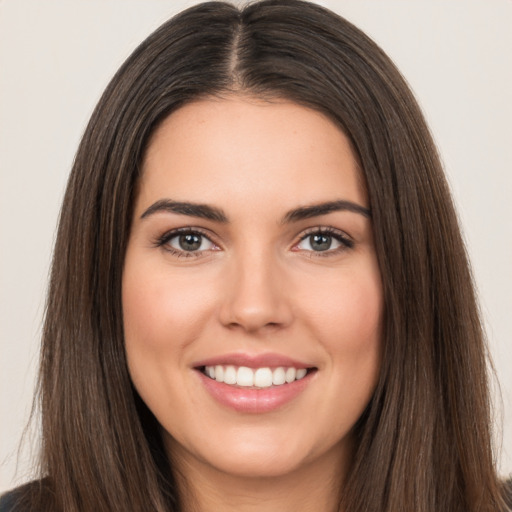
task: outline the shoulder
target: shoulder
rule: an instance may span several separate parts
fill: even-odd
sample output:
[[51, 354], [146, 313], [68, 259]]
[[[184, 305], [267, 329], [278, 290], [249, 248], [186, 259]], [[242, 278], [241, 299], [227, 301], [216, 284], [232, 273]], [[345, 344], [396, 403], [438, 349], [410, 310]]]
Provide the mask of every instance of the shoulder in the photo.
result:
[[[504, 493], [504, 498], [507, 506], [508, 506], [510, 511], [512, 511], [512, 478], [504, 482], [504, 487], [503, 485]], [[2, 511], [0, 510], [0, 512], [4, 512]]]
[[22, 500], [25, 493], [22, 489], [26, 486], [23, 486], [7, 492], [0, 497], [0, 512], [13, 512], [17, 510], [21, 510], [16, 505]]
[[7, 492], [0, 496], [0, 512], [29, 512], [32, 508], [32, 506], [35, 502], [36, 496], [40, 496], [43, 490], [46, 486], [45, 483], [45, 479], [27, 483]]

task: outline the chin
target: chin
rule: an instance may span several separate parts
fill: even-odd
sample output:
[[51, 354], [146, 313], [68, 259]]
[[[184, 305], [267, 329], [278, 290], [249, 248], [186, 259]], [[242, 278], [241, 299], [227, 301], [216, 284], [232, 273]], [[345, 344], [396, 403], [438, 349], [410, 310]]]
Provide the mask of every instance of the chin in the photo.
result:
[[211, 467], [216, 470], [234, 477], [245, 478], [272, 478], [281, 477], [292, 474], [304, 465], [304, 461], [296, 453], [292, 458], [287, 454], [283, 454], [277, 449], [272, 452], [268, 450], [261, 450], [250, 453], [237, 453], [233, 452], [228, 454], [223, 458], [207, 462]]
[[[255, 430], [250, 435], [247, 431], [236, 434], [232, 429], [225, 438], [221, 435], [213, 436], [203, 442], [190, 444], [185, 441], [173, 439], [167, 446], [172, 459], [177, 462], [179, 467], [181, 459], [185, 465], [190, 456], [204, 466], [214, 471], [237, 478], [252, 478], [256, 479], [275, 478], [289, 476], [313, 465], [326, 463], [336, 465], [344, 458], [343, 453], [350, 444], [348, 440], [340, 442], [330, 438], [329, 434], [320, 437], [323, 442], [319, 443], [303, 435], [297, 436], [290, 435], [290, 428], [283, 436], [283, 432], [263, 432]], [[212, 443], [212, 438], [217, 439], [217, 443]]]

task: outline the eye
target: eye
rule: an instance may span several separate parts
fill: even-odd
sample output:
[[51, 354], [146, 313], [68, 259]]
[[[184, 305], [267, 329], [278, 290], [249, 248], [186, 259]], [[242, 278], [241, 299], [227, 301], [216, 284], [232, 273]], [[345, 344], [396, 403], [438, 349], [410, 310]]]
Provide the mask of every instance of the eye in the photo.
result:
[[175, 249], [181, 250], [189, 252], [196, 251], [212, 249], [213, 243], [201, 234], [197, 233], [188, 233], [174, 236], [167, 242], [169, 246], [173, 247]]
[[203, 251], [216, 250], [217, 246], [204, 234], [196, 230], [192, 230], [187, 228], [187, 229], [176, 230], [166, 233], [157, 241], [156, 245], [178, 256], [199, 256]]
[[327, 253], [332, 254], [348, 248], [352, 248], [354, 244], [347, 236], [338, 230], [323, 228], [322, 229], [316, 228], [312, 231], [310, 231], [302, 237], [300, 241], [295, 247], [299, 250], [321, 253]]

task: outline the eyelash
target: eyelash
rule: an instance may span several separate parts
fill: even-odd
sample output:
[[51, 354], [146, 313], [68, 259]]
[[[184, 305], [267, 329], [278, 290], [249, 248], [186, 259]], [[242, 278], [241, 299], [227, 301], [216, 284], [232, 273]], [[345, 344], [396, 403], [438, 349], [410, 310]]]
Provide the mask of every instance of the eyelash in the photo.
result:
[[205, 238], [215, 245], [216, 245], [208, 234], [199, 228], [180, 228], [169, 231], [160, 236], [155, 242], [154, 246], [159, 247], [168, 252], [172, 255], [179, 258], [187, 258], [191, 257], [196, 258], [203, 256], [203, 251], [182, 251], [174, 248], [167, 244], [174, 238], [178, 236], [191, 235], [197, 235]]
[[[354, 247], [354, 242], [343, 232], [331, 227], [314, 227], [306, 230], [294, 245], [294, 247], [298, 245], [312, 235], [325, 235], [331, 237], [341, 244], [339, 248], [323, 251], [302, 251], [309, 253], [309, 257], [327, 257], [335, 255]], [[205, 238], [215, 245], [208, 234], [199, 228], [180, 228], [169, 231], [158, 237], [154, 244], [178, 258], [187, 258], [191, 257], [196, 258], [204, 256], [204, 251], [184, 251], [176, 249], [167, 244], [174, 238], [181, 235], [197, 235]]]
[[330, 237], [342, 244], [337, 249], [329, 249], [325, 251], [306, 251], [310, 257], [327, 257], [336, 255], [346, 250], [354, 248], [354, 243], [343, 231], [330, 227], [315, 227], [313, 228], [308, 228], [301, 236], [298, 242], [293, 245], [296, 246], [312, 235], [325, 235]]

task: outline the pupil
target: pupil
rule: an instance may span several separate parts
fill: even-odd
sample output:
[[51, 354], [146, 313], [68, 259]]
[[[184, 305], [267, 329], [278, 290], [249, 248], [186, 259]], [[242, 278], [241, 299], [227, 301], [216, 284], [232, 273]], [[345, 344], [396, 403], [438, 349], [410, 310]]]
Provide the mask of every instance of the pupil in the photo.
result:
[[180, 235], [179, 242], [181, 248], [186, 251], [193, 251], [199, 249], [201, 242], [201, 237], [197, 235], [193, 234], [188, 234], [184, 235]]
[[311, 235], [310, 241], [312, 248], [316, 251], [324, 251], [329, 249], [331, 245], [332, 240], [330, 236], [319, 234]]

